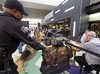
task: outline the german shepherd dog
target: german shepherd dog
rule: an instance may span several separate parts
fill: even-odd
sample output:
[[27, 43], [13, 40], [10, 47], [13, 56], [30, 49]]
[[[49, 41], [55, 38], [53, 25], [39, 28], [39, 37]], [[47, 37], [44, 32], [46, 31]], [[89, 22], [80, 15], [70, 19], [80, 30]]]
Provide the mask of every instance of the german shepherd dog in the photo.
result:
[[[34, 58], [34, 57], [36, 54], [38, 52], [31, 47], [32, 46], [26, 45], [25, 49], [22, 54], [16, 62], [15, 60], [15, 62], [18, 67], [17, 71], [18, 69], [18, 72], [20, 72], [24, 71], [25, 74], [27, 74], [26, 70], [25, 72], [25, 67], [32, 58]], [[55, 48], [53, 45], [46, 46], [44, 42], [42, 40], [44, 39], [45, 35], [44, 33], [40, 32], [36, 32], [32, 38], [33, 38], [38, 42], [42, 44], [42, 45], [51, 49], [51, 47], [53, 51]], [[59, 46], [59, 49], [63, 49], [62, 50], [67, 48], [65, 46], [61, 46], [60, 48]], [[65, 52], [62, 51], [61, 53], [63, 54]], [[43, 74], [43, 73], [42, 72], [42, 74]]]
[[[36, 55], [37, 51], [33, 49], [30, 45], [26, 45], [26, 46], [22, 54], [19, 58], [19, 60], [18, 58], [16, 62], [15, 60], [15, 62], [18, 67], [17, 71], [18, 69], [18, 73], [19, 72], [25, 71], [23, 72], [26, 73], [25, 68], [25, 67], [32, 58]], [[42, 43], [42, 45], [46, 46], [42, 40], [44, 39], [45, 35], [44, 33], [40, 32], [36, 32], [32, 38], [34, 38], [37, 42]]]

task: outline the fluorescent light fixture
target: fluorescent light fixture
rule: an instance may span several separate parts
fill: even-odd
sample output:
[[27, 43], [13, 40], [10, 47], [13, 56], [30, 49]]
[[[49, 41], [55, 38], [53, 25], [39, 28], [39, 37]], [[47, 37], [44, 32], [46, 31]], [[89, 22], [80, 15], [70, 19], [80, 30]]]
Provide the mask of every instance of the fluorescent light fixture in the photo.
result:
[[29, 21], [29, 24], [34, 24], [41, 23], [41, 19], [37, 19], [29, 18], [23, 18], [22, 21]]
[[65, 0], [62, 4], [63, 5], [69, 0]]
[[64, 11], [65, 13], [75, 8], [75, 6], [73, 6], [69, 8]]
[[47, 14], [44, 18], [44, 22], [45, 21], [51, 18], [52, 16], [53, 18], [53, 11], [54, 13], [53, 9], [51, 12]]
[[0, 13], [3, 13], [3, 11], [0, 11]]
[[46, 23], [45, 21], [44, 23]]
[[100, 20], [100, 12], [98, 13], [97, 13], [89, 15], [89, 21], [93, 21]]
[[59, 23], [64, 23], [64, 21], [58, 21], [60, 22], [56, 22]]
[[73, 24], [73, 37], [75, 37], [76, 25], [76, 21], [74, 21]]
[[55, 6], [57, 6], [62, 2], [65, 0], [22, 0], [20, 1], [25, 1], [34, 3], [43, 4]]
[[54, 18], [53, 18], [49, 21], [54, 21]]
[[56, 11], [55, 12], [56, 15], [59, 11], [60, 13], [60, 9]]

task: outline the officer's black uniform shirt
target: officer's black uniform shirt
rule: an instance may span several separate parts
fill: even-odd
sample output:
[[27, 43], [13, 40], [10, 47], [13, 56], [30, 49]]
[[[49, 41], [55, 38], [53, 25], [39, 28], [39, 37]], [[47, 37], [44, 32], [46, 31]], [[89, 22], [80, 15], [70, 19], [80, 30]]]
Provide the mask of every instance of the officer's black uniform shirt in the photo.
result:
[[10, 53], [12, 53], [17, 49], [17, 45], [18, 46], [20, 41], [26, 42], [25, 43], [30, 45], [32, 47], [37, 50], [43, 49], [45, 48], [41, 45], [39, 44], [41, 43], [37, 43], [35, 40], [31, 39], [31, 37], [29, 35], [28, 31], [24, 25], [23, 25], [21, 21], [17, 21], [17, 19], [13, 16], [7, 12], [3, 12], [5, 13], [1, 13], [0, 16], [0, 47], [4, 47], [5, 49], [5, 51], [10, 51]]

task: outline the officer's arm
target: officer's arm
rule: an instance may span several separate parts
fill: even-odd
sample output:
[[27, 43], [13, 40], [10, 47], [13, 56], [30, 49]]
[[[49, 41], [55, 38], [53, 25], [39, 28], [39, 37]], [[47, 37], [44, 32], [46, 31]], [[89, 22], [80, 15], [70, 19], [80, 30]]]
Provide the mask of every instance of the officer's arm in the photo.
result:
[[41, 45], [41, 44], [37, 42], [33, 39], [30, 37], [28, 30], [25, 26], [21, 26], [17, 27], [13, 33], [13, 36], [19, 40], [24, 42], [32, 47], [37, 50], [41, 50], [46, 48], [45, 47]]

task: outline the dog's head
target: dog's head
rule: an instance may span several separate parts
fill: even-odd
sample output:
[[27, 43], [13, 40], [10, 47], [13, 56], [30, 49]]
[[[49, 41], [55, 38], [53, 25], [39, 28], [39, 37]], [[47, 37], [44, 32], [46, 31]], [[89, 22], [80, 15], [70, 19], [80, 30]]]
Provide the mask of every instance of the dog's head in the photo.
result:
[[40, 42], [41, 41], [45, 38], [45, 34], [41, 32], [36, 32], [33, 37], [36, 41]]

